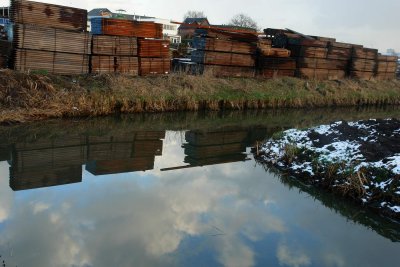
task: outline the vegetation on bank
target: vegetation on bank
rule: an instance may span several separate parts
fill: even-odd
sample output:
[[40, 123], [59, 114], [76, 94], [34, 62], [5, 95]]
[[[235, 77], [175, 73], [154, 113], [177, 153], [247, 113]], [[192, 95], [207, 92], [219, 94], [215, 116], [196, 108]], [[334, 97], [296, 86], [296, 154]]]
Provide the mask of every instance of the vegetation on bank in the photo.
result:
[[255, 151], [257, 160], [263, 164], [269, 165], [285, 172], [289, 175], [308, 184], [323, 188], [353, 199], [365, 206], [396, 219], [400, 219], [400, 121], [396, 119], [390, 119], [380, 120], [373, 119], [348, 123], [343, 121], [302, 130], [292, 129], [276, 134], [261, 147]]
[[157, 112], [169, 111], [228, 110], [262, 109], [267, 108], [299, 108], [344, 106], [400, 104], [400, 81], [358, 81], [354, 80], [328, 81], [303, 80], [294, 78], [282, 78], [271, 80], [235, 78], [217, 78], [210, 75], [194, 76], [183, 74], [174, 74], [166, 76], [138, 77], [131, 77], [123, 75], [71, 76], [44, 75], [37, 73], [22, 73], [9, 70], [0, 70], [0, 124], [54, 118], [100, 116], [121, 113]]

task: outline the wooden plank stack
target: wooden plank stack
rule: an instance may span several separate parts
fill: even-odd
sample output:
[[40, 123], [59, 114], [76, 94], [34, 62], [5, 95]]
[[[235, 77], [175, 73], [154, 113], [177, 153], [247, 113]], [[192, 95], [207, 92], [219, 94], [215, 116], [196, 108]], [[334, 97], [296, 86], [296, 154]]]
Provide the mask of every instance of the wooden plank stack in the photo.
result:
[[1, 40], [0, 41], [0, 68], [7, 68], [10, 57], [12, 53], [12, 43], [7, 41]]
[[377, 58], [376, 68], [375, 79], [380, 80], [396, 79], [396, 74], [398, 67], [398, 57], [396, 56], [387, 56], [381, 55], [379, 54]]
[[345, 46], [337, 43], [335, 39], [320, 37], [317, 36], [306, 38], [297, 34], [287, 34], [287, 48], [292, 52], [292, 57], [296, 59], [297, 71], [297, 76], [302, 78], [323, 80], [338, 79], [343, 79], [346, 75], [351, 54]]
[[124, 73], [136, 76], [139, 74], [138, 48], [137, 39], [136, 37], [119, 36], [101, 35], [93, 35], [92, 40], [91, 72], [100, 74], [103, 73]]
[[162, 24], [151, 22], [143, 22], [128, 20], [119, 19], [103, 18], [92, 18], [91, 21], [92, 33], [96, 35], [104, 35], [125, 36], [147, 38], [153, 38], [162, 39], [163, 35], [163, 28]]
[[231, 32], [223, 30], [209, 29], [196, 29], [196, 37], [194, 38], [193, 45], [196, 50], [192, 52], [191, 58], [193, 62], [200, 64], [200, 70], [203, 72], [211, 72], [216, 76], [249, 77], [254, 77], [255, 75], [257, 40], [257, 36], [254, 34]]
[[171, 58], [169, 48], [169, 41], [160, 39], [139, 39], [139, 48], [140, 70], [140, 75], [142, 76], [158, 74], [168, 74], [171, 70]]
[[89, 72], [90, 39], [89, 35], [86, 31], [87, 17], [87, 12], [86, 10], [22, 0], [11, 0], [11, 22], [14, 23], [14, 35], [13, 44], [14, 48], [13, 59], [14, 69], [21, 71], [42, 71], [48, 73], [63, 74], [67, 75], [72, 74], [84, 74]]
[[257, 60], [258, 70], [258, 76], [265, 78], [272, 78], [283, 77], [287, 76], [294, 77], [296, 68], [296, 63], [294, 59], [290, 58], [291, 53], [289, 50], [282, 48], [273, 48], [271, 40], [265, 39], [260, 39], [257, 46], [258, 48], [258, 56]]
[[56, 5], [24, 0], [11, 0], [10, 11], [10, 18], [13, 23], [20, 24], [27, 24], [40, 25], [55, 28], [83, 32], [87, 30], [87, 10]]
[[396, 74], [397, 78], [400, 78], [400, 59], [398, 59], [397, 64], [397, 69]]
[[[169, 41], [162, 40], [163, 35], [162, 33], [163, 29], [162, 24], [117, 19], [99, 18], [95, 18], [91, 20], [93, 37], [93, 52], [91, 67], [93, 72], [98, 73], [123, 72], [135, 75], [139, 74], [143, 76], [153, 74], [166, 74], [170, 72], [171, 66], [169, 47]], [[125, 53], [126, 49], [130, 49], [128, 54]], [[130, 40], [126, 38], [135, 38]]]
[[373, 79], [377, 65], [378, 54], [378, 50], [369, 48], [359, 47], [353, 47], [352, 53], [352, 57], [350, 67], [350, 77], [359, 79], [368, 80]]

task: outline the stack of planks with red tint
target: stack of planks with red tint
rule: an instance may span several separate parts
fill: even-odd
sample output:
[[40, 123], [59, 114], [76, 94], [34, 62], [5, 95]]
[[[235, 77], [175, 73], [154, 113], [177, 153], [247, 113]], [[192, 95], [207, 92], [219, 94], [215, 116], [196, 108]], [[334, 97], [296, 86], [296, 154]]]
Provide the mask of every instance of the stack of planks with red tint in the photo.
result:
[[375, 73], [375, 79], [380, 80], [386, 80], [395, 79], [397, 75], [396, 74], [398, 67], [398, 59], [400, 59], [396, 56], [387, 56], [378, 54], [377, 61]]
[[211, 29], [197, 29], [195, 33], [196, 35], [193, 41], [193, 45], [196, 50], [192, 52], [191, 57], [192, 61], [199, 64], [199, 73], [210, 73], [215, 76], [220, 77], [255, 77], [256, 56], [257, 42], [258, 39], [256, 34], [236, 32], [230, 32], [229, 30]]
[[[170, 72], [170, 66], [171, 62], [169, 50], [169, 41], [162, 39], [162, 33], [163, 29], [161, 24], [150, 22], [141, 22], [117, 19], [99, 18], [95, 18], [91, 20], [93, 37], [93, 49], [95, 49], [96, 42], [102, 42], [98, 49], [93, 50], [92, 63], [92, 71], [97, 73], [110, 72], [120, 72], [143, 76], [153, 74], [166, 74]], [[134, 52], [128, 55], [119, 54], [118, 50], [125, 50], [121, 48], [121, 41], [130, 42], [132, 48], [135, 41]], [[110, 50], [114, 49], [118, 52], [110, 53]], [[108, 53], [108, 59], [104, 53]], [[104, 51], [99, 52], [99, 49]]]
[[349, 61], [351, 58], [351, 45], [336, 42], [336, 39], [315, 36], [313, 37], [305, 37], [298, 34], [285, 33], [287, 40], [287, 44], [286, 46], [291, 52], [292, 57], [296, 59], [297, 72], [297, 76], [302, 78], [322, 80], [342, 79], [346, 77]]
[[92, 38], [91, 65], [90, 66], [92, 73], [100, 74], [105, 73], [120, 73], [129, 74], [135, 76], [139, 75], [138, 46], [137, 37], [101, 35], [94, 35]]
[[86, 31], [87, 19], [87, 10], [23, 0], [11, 0], [11, 21], [14, 25], [13, 44], [14, 50], [12, 58], [14, 69], [20, 71], [39, 71], [47, 73], [51, 73], [68, 75], [73, 74], [85, 74], [89, 72], [90, 36]]
[[127, 20], [122, 19], [102, 18], [91, 18], [91, 28], [92, 34], [99, 35], [127, 36], [131, 37], [150, 38], [154, 38], [161, 39], [163, 36], [163, 28], [162, 24], [151, 22], [147, 22]]
[[140, 71], [140, 75], [142, 76], [160, 74], [166, 74], [170, 73], [171, 69], [171, 58], [169, 48], [170, 44], [168, 40], [156, 39], [139, 39], [139, 51]]
[[268, 39], [259, 39], [257, 46], [258, 50], [257, 64], [258, 68], [258, 75], [264, 78], [295, 77], [296, 64], [295, 60], [290, 57], [291, 53], [289, 50], [282, 48], [276, 48], [272, 47], [272, 40]]
[[350, 68], [350, 77], [363, 80], [370, 80], [374, 78], [377, 65], [378, 53], [378, 49], [366, 48], [362, 47], [353, 47]]

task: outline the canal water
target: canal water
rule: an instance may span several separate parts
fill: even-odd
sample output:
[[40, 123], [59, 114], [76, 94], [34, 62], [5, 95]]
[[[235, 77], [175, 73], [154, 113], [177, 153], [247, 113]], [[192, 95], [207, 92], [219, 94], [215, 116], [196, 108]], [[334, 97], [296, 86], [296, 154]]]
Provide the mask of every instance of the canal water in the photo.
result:
[[400, 225], [329, 194], [320, 192], [256, 163], [250, 149], [275, 133], [293, 127], [303, 128], [340, 120], [352, 120], [374, 118], [400, 118], [400, 109], [392, 108], [380, 109], [367, 109], [311, 110], [293, 110], [221, 113], [176, 113], [125, 116], [73, 121], [52, 121], [0, 128], [0, 263], [6, 266], [86, 266], [287, 266], [291, 267], [312, 266], [399, 266], [398, 254], [400, 250]]

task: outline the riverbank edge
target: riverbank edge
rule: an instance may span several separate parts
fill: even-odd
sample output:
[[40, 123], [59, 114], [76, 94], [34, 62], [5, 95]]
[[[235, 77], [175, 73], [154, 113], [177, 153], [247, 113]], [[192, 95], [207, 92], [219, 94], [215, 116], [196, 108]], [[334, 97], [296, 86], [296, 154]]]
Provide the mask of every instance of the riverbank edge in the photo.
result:
[[[277, 133], [263, 144], [252, 149], [255, 158], [258, 163], [268, 169], [289, 179], [293, 179], [319, 190], [328, 192], [353, 202], [363, 208], [368, 209], [376, 213], [400, 223], [400, 212], [392, 209], [388, 204], [398, 205], [400, 198], [399, 191], [399, 174], [392, 171], [397, 168], [394, 164], [391, 170], [388, 166], [392, 164], [389, 160], [389, 156], [376, 162], [386, 162], [379, 166], [371, 162], [367, 162], [354, 156], [343, 162], [337, 154], [342, 153], [334, 145], [338, 140], [324, 141], [324, 149], [330, 151], [333, 160], [329, 160], [319, 152], [313, 150], [315, 142], [320, 142], [321, 135], [315, 140], [308, 141], [306, 148], [301, 142], [308, 139], [299, 132], [305, 132], [312, 135], [319, 131], [327, 131], [326, 139], [336, 135], [335, 130], [327, 129], [327, 125], [301, 130], [288, 130], [284, 132]], [[379, 124], [395, 122], [397, 126], [399, 121], [395, 119], [377, 120], [368, 120]], [[358, 121], [352, 124], [360, 126], [360, 133], [365, 134], [366, 129], [363, 123], [368, 121]], [[355, 132], [348, 131], [348, 143], [356, 136]], [[330, 126], [340, 127], [344, 124], [348, 126], [347, 122], [330, 123]], [[384, 135], [380, 141], [371, 140], [378, 146], [382, 140], [386, 141], [387, 137]], [[388, 134], [377, 131], [371, 131], [372, 135]], [[351, 155], [351, 146], [344, 149]], [[353, 162], [358, 162], [360, 168]], [[376, 153], [380, 155], [379, 151], [376, 148]]]
[[9, 124], [57, 118], [71, 118], [105, 116], [115, 114], [124, 114], [150, 112], [193, 111], [206, 110], [210, 111], [291, 108], [336, 107], [347, 106], [400, 105], [400, 80], [381, 81], [341, 80], [327, 81], [307, 80], [286, 77], [268, 80], [253, 78], [218, 78], [207, 75], [203, 76], [195, 76], [179, 73], [163, 76], [134, 77], [125, 75], [100, 75], [72, 76], [44, 75], [36, 73], [23, 73], [10, 70], [0, 70], [0, 124]]

